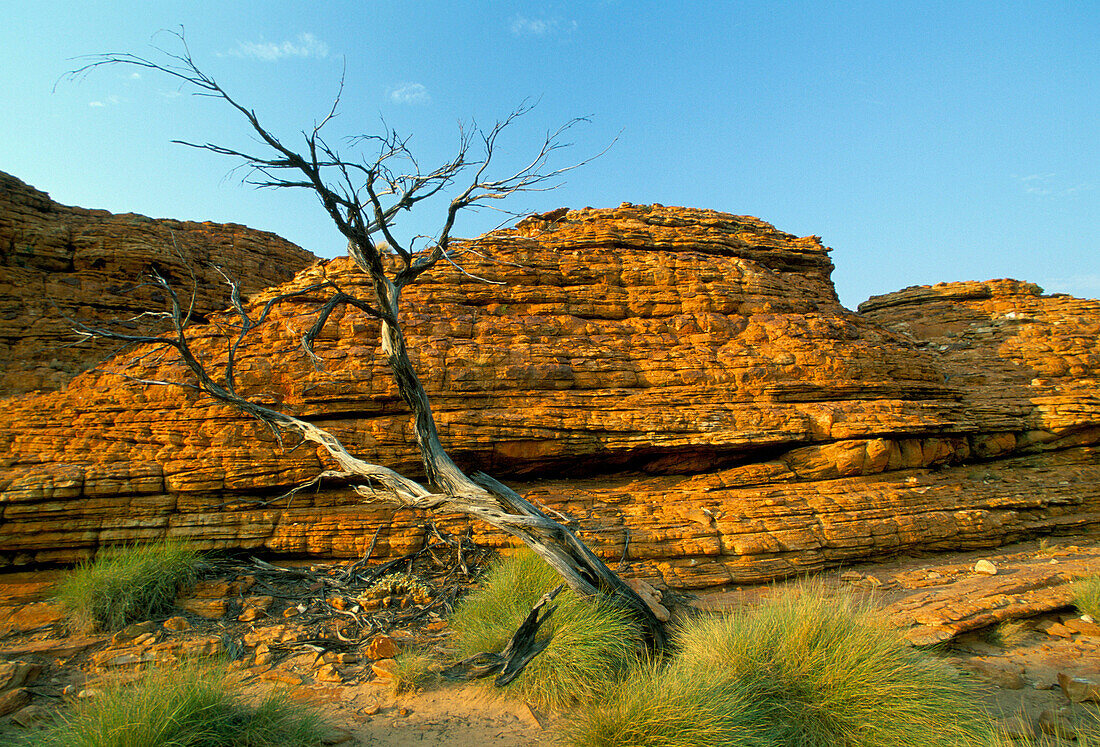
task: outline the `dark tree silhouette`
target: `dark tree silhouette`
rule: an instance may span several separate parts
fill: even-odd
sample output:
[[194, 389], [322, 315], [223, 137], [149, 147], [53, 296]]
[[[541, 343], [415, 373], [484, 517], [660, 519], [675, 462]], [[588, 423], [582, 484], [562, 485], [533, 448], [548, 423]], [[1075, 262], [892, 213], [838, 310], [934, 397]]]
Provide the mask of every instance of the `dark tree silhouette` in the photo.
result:
[[[194, 62], [182, 32], [172, 32], [180, 51], [156, 47], [155, 60], [126, 52], [93, 56], [66, 77], [78, 78], [102, 66], [142, 67], [174, 78], [197, 94], [216, 98], [236, 111], [259, 142], [260, 152], [247, 152], [211, 143], [175, 142], [237, 159], [247, 170], [246, 182], [262, 187], [306, 189], [315, 193], [333, 223], [347, 240], [347, 252], [359, 270], [369, 278], [374, 298], [361, 299], [327, 282], [271, 299], [253, 319], [227, 273], [240, 326], [228, 346], [225, 369], [216, 373], [195, 354], [188, 340], [189, 310], [167, 279], [155, 272], [151, 281], [163, 287], [170, 299], [173, 332], [157, 337], [82, 326], [84, 334], [174, 348], [192, 375], [191, 386], [258, 419], [276, 431], [289, 430], [322, 448], [337, 466], [315, 478], [341, 481], [363, 497], [431, 511], [458, 512], [481, 520], [520, 539], [550, 564], [576, 593], [585, 597], [603, 596], [626, 609], [641, 626], [651, 647], [664, 646], [665, 629], [643, 600], [587, 547], [574, 533], [503, 484], [483, 473], [466, 475], [451, 459], [440, 441], [429, 400], [410, 361], [398, 315], [401, 291], [443, 260], [450, 261], [451, 232], [459, 213], [524, 193], [553, 189], [564, 173], [592, 159], [557, 169], [549, 167], [550, 156], [565, 146], [561, 138], [579, 119], [548, 133], [524, 165], [501, 176], [494, 176], [500, 135], [531, 108], [526, 103], [487, 130], [474, 126], [461, 129], [456, 155], [430, 171], [421, 168], [406, 140], [393, 131], [360, 135], [347, 141], [354, 154], [345, 156], [321, 134], [337, 113], [340, 93], [326, 115], [307, 132], [295, 151], [263, 125], [255, 112], [230, 95]], [[415, 434], [427, 479], [424, 485], [384, 466], [368, 463], [351, 454], [333, 434], [295, 416], [257, 403], [238, 392], [234, 377], [235, 354], [241, 342], [267, 319], [273, 305], [293, 295], [329, 291], [302, 343], [312, 357], [313, 343], [336, 308], [348, 304], [381, 321], [381, 345], [402, 398], [411, 409]], [[417, 248], [413, 239], [406, 246], [393, 235], [394, 219], [430, 199], [451, 195], [437, 231]]]

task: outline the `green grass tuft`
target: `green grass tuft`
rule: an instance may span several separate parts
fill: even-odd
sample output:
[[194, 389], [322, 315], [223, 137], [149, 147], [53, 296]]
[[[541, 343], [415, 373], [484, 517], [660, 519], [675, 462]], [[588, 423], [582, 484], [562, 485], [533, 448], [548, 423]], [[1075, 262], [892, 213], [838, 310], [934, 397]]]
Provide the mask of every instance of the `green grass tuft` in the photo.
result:
[[[988, 744], [989, 722], [974, 704], [973, 691], [953, 668], [909, 646], [882, 621], [843, 598], [828, 597], [820, 591], [802, 590], [778, 595], [754, 610], [728, 616], [699, 618], [686, 624], [677, 635], [678, 651], [664, 669], [628, 680], [613, 696], [583, 714], [572, 737], [576, 745], [648, 745], [674, 747], [707, 744], [756, 745], [801, 745], [805, 747], [939, 747]], [[683, 731], [682, 724], [697, 721], [711, 726]]]
[[165, 540], [148, 544], [110, 548], [100, 552], [94, 560], [85, 562], [67, 574], [54, 593], [67, 609], [73, 627], [84, 630], [121, 628], [132, 622], [149, 618], [171, 608], [179, 587], [191, 583], [195, 577], [200, 555], [180, 542]]
[[1095, 574], [1079, 581], [1073, 585], [1073, 603], [1082, 614], [1088, 614], [1096, 620], [1100, 620], [1100, 574]]
[[[554, 601], [556, 608], [546, 626], [553, 634], [551, 642], [507, 689], [544, 708], [559, 709], [600, 696], [633, 666], [641, 649], [641, 633], [625, 612], [604, 602], [585, 601], [566, 588]], [[461, 656], [469, 656], [481, 652], [499, 652], [541, 597], [562, 582], [560, 576], [542, 560], [528, 550], [500, 562], [487, 573], [482, 586], [464, 599], [450, 622]]]
[[710, 676], [676, 667], [666, 668], [651, 662], [639, 667], [616, 687], [609, 697], [580, 711], [565, 731], [569, 743], [578, 747], [636, 746], [641, 747], [711, 747], [715, 745], [737, 745], [743, 747], [764, 747], [765, 743], [758, 738], [755, 727], [760, 715], [754, 711], [760, 707], [740, 681], [731, 678]]
[[1087, 711], [1079, 711], [1074, 715], [1068, 718], [1066, 724], [1074, 734], [1073, 738], [1069, 741], [1041, 733], [1026, 737], [1016, 736], [1009, 736], [999, 729], [990, 742], [988, 747], [1064, 747], [1069, 744], [1073, 744], [1077, 747], [1100, 747], [1100, 714]]
[[395, 658], [396, 666], [393, 681], [393, 691], [395, 695], [414, 692], [437, 685], [440, 681], [440, 672], [443, 666], [438, 657], [423, 649], [410, 648], [399, 652]]
[[49, 747], [303, 747], [320, 746], [322, 724], [315, 712], [288, 700], [285, 693], [270, 694], [256, 703], [249, 703], [234, 686], [226, 682], [226, 670], [208, 665], [193, 664], [168, 670], [148, 669], [133, 683], [116, 682], [106, 687], [102, 694], [79, 702], [43, 733], [35, 734], [33, 744]]
[[1027, 623], [1017, 620], [1006, 620], [983, 629], [981, 633], [982, 640], [989, 644], [998, 646], [1002, 648], [1011, 648], [1022, 644], [1027, 641], [1033, 631]]

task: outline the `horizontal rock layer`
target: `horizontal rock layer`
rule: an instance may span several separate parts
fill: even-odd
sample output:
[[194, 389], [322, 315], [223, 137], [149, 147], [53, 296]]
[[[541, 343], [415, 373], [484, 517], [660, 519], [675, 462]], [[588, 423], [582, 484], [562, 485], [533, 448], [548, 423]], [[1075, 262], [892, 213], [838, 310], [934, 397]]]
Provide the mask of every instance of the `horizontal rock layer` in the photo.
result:
[[[908, 550], [983, 547], [1039, 533], [1100, 528], [1100, 401], [1098, 393], [1100, 303], [1038, 293], [1037, 287], [1009, 280], [914, 289], [870, 300], [860, 315], [840, 307], [829, 279], [828, 250], [815, 238], [796, 238], [754, 218], [691, 209], [624, 205], [617, 209], [571, 211], [556, 220], [535, 217], [462, 246], [454, 259], [403, 293], [405, 326], [415, 363], [434, 404], [443, 440], [461, 465], [520, 481], [529, 496], [576, 519], [584, 537], [606, 558], [634, 562], [634, 573], [684, 588], [757, 581]], [[0, 417], [0, 556], [14, 564], [73, 560], [107, 543], [172, 534], [208, 547], [263, 548], [278, 553], [349, 558], [364, 553], [377, 535], [376, 558], [419, 547], [426, 516], [364, 504], [346, 491], [329, 487], [278, 497], [328, 465], [313, 449], [284, 447], [257, 424], [180, 388], [142, 386], [109, 372], [89, 372], [61, 392], [17, 398]], [[281, 301], [240, 357], [238, 386], [260, 401], [285, 408], [335, 432], [360, 457], [415, 474], [420, 468], [406, 412], [378, 349], [376, 321], [355, 309], [335, 313], [316, 348], [324, 367], [317, 369], [296, 342], [318, 313], [320, 296]], [[345, 259], [320, 263], [254, 301], [327, 279], [369, 298], [369, 288]], [[141, 350], [113, 362], [114, 370], [145, 379], [174, 380], [184, 372], [171, 353]], [[224, 337], [213, 325], [194, 332], [194, 346], [214, 360], [224, 360]], [[478, 540], [502, 545], [506, 538], [476, 526]]]
[[[194, 313], [204, 314], [229, 306], [229, 288], [210, 263], [232, 267], [245, 294], [288, 280], [315, 259], [309, 252], [273, 234], [232, 224], [182, 222], [63, 206], [13, 176], [0, 172], [0, 396], [38, 389], [58, 389], [75, 375], [115, 353], [117, 343], [78, 343], [65, 316], [95, 325], [107, 320], [130, 320], [146, 311], [164, 311], [166, 299], [162, 290], [145, 284], [153, 267], [172, 280], [189, 302], [192, 285], [189, 266], [195, 267]], [[126, 324], [126, 331], [133, 333], [164, 329], [153, 317], [143, 317]]]

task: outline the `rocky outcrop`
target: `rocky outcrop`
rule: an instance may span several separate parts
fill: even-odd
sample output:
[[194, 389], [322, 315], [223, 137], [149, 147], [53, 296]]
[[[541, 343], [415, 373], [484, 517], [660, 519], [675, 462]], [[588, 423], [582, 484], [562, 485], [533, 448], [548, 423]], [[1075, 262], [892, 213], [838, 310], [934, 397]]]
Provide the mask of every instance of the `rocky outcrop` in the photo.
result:
[[[63, 206], [13, 176], [0, 172], [0, 396], [40, 389], [59, 389], [75, 375], [114, 354], [117, 344], [79, 343], [66, 316], [94, 325], [106, 320], [130, 319], [149, 311], [164, 311], [165, 300], [160, 289], [144, 285], [144, 276], [153, 268], [170, 277], [186, 294], [195, 286], [195, 312], [203, 315], [229, 305], [229, 288], [210, 263], [232, 267], [245, 294], [286, 281], [315, 259], [310, 253], [276, 235], [233, 224], [195, 223]], [[128, 327], [130, 332], [158, 330], [154, 318], [140, 317]], [[189, 268], [197, 268], [193, 284]]]
[[[1100, 401], [1097, 397], [1099, 303], [1038, 295], [1034, 286], [1000, 280], [975, 294], [953, 285], [872, 298], [862, 315], [841, 308], [831, 287], [828, 251], [816, 237], [795, 238], [757, 219], [694, 209], [626, 205], [539, 215], [461, 246], [453, 260], [404, 292], [404, 321], [414, 358], [435, 407], [443, 440], [460, 465], [492, 472], [577, 521], [583, 536], [606, 558], [628, 560], [635, 575], [685, 588], [755, 581], [913, 550], [987, 547], [1035, 534], [1100, 528]], [[362, 503], [346, 491], [325, 487], [279, 497], [326, 466], [314, 450], [282, 445], [260, 425], [176, 387], [146, 387], [106, 371], [84, 374], [63, 392], [18, 398], [1, 415], [0, 553], [11, 563], [73, 560], [105, 543], [170, 534], [193, 539], [202, 546], [263, 548], [273, 552], [338, 557], [396, 555], [421, 546], [425, 516]], [[319, 297], [278, 302], [269, 323], [240, 355], [238, 387], [334, 431], [358, 456], [414, 474], [419, 468], [406, 413], [378, 349], [376, 321], [354, 309], [335, 314], [317, 347], [324, 368], [315, 367], [297, 343], [318, 309]], [[345, 259], [309, 267], [286, 285], [255, 297], [254, 302], [325, 279], [367, 296], [370, 290]], [[114, 361], [115, 369], [143, 379], [172, 380], [183, 371], [170, 355], [145, 349]], [[225, 340], [215, 324], [194, 335], [194, 345], [217, 361]], [[475, 537], [499, 545], [507, 539], [477, 525]], [[932, 303], [950, 329], [923, 320]]]

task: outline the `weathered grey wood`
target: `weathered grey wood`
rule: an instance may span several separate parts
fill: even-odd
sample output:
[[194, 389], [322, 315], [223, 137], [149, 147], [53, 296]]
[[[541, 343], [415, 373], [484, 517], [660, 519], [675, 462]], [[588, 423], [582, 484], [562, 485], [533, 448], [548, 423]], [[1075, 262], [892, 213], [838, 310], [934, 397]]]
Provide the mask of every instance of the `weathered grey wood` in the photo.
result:
[[556, 597], [564, 587], [564, 583], [546, 594], [537, 602], [501, 652], [481, 652], [442, 670], [441, 675], [447, 679], [459, 681], [485, 678], [497, 674], [494, 683], [500, 688], [513, 681], [534, 658], [548, 646], [552, 638], [548, 635], [539, 640], [538, 633], [543, 623], [550, 618], [556, 608], [551, 607], [541, 614], [542, 608]]
[[[387, 501], [411, 508], [465, 513], [519, 538], [550, 564], [572, 590], [583, 597], [604, 597], [625, 608], [642, 627], [649, 645], [659, 648], [665, 644], [664, 627], [641, 598], [616, 575], [573, 532], [488, 475], [468, 476], [453, 462], [440, 441], [430, 403], [412, 365], [399, 319], [400, 290], [436, 265], [448, 253], [455, 217], [464, 209], [519, 193], [547, 189], [548, 183], [584, 162], [557, 169], [547, 167], [548, 157], [563, 145], [557, 140], [576, 120], [549, 134], [527, 165], [498, 179], [487, 177], [500, 133], [531, 107], [523, 105], [489, 129], [462, 130], [456, 157], [429, 171], [422, 171], [403, 139], [393, 132], [352, 139], [379, 148], [375, 157], [344, 158], [320, 136], [337, 111], [339, 94], [327, 116], [303, 135], [305, 148], [297, 151], [287, 146], [261, 124], [256, 114], [228, 94], [214, 79], [195, 66], [181, 32], [175, 35], [183, 49], [173, 52], [158, 47], [159, 61], [127, 53], [100, 55], [69, 75], [75, 78], [103, 65], [137, 66], [171, 76], [209, 97], [222, 100], [244, 118], [264, 149], [261, 156], [208, 143], [186, 145], [241, 159], [259, 186], [312, 190], [347, 241], [348, 254], [372, 283], [373, 304], [325, 282], [299, 292], [313, 293], [331, 286], [333, 293], [318, 309], [316, 319], [302, 340], [304, 350], [319, 363], [312, 346], [334, 309], [347, 303], [381, 320], [381, 346], [401, 396], [411, 410], [415, 434], [427, 480], [423, 485], [383, 466], [368, 463], [352, 455], [332, 433], [286, 413], [255, 403], [237, 392], [234, 382], [235, 352], [248, 333], [265, 322], [274, 303], [299, 294], [285, 294], [268, 302], [256, 320], [250, 317], [231, 278], [233, 304], [241, 323], [237, 338], [229, 344], [224, 374], [219, 379], [193, 352], [186, 337], [190, 317], [176, 293], [160, 275], [153, 279], [170, 293], [173, 334], [157, 338], [77, 325], [86, 334], [175, 348], [194, 379], [185, 383], [266, 423], [273, 431], [291, 430], [323, 449], [337, 467], [317, 477], [342, 481], [363, 498]], [[449, 202], [438, 233], [422, 249], [400, 243], [391, 230], [397, 215], [451, 187], [464, 173], [473, 175]], [[387, 272], [383, 252], [392, 252], [398, 261], [391, 277]]]

